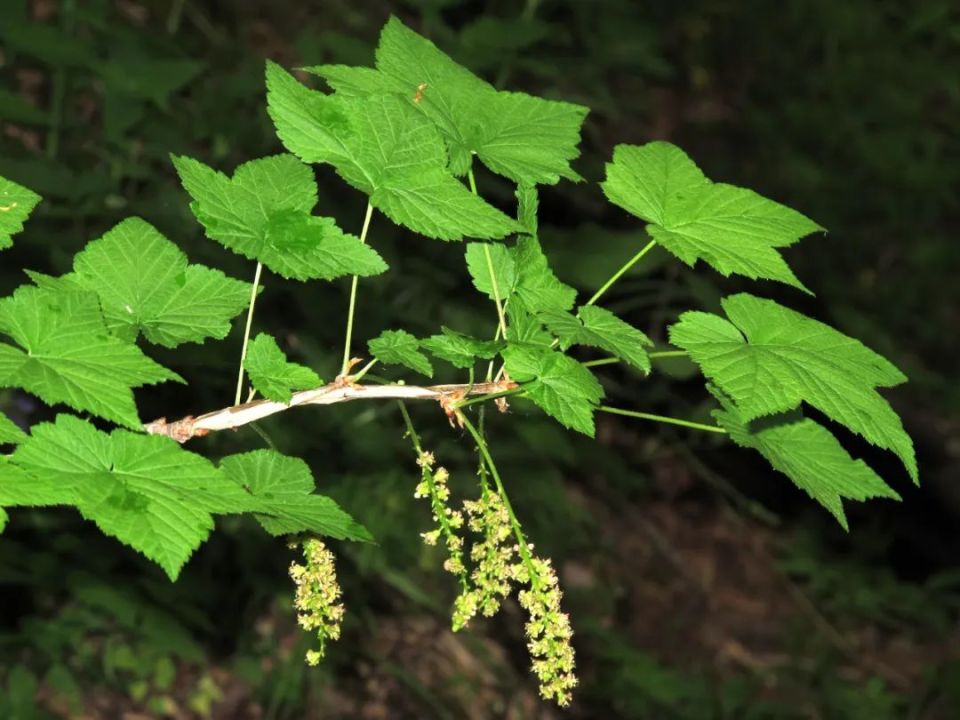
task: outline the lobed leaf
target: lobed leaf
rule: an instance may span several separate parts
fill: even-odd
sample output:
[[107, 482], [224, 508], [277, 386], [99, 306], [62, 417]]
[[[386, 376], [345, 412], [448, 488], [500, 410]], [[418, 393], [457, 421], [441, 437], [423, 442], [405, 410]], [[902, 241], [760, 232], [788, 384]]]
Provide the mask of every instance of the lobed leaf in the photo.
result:
[[477, 359], [491, 359], [496, 356], [500, 348], [500, 343], [492, 341], [485, 341], [442, 327], [441, 334], [435, 335], [420, 341], [419, 345], [437, 357], [446, 361], [458, 368], [465, 369], [472, 368]]
[[274, 401], [287, 403], [291, 400], [293, 391], [315, 388], [323, 384], [322, 380], [312, 369], [295, 363], [289, 362], [274, 338], [266, 334], [261, 333], [250, 342], [244, 366], [254, 387], [265, 397]]
[[859, 342], [822, 323], [768, 300], [744, 293], [724, 298], [722, 305], [729, 320], [709, 313], [687, 311], [669, 331], [671, 343], [685, 350], [715, 385], [732, 399], [745, 421], [796, 409], [805, 402], [874, 444], [897, 453], [915, 483], [918, 475], [913, 445], [896, 413], [875, 388], [891, 387], [906, 381], [905, 376], [888, 361]]
[[311, 169], [291, 155], [278, 155], [251, 161], [240, 166], [231, 178], [193, 159], [174, 156], [173, 161], [184, 187], [193, 199], [191, 208], [210, 238], [239, 254], [262, 263], [271, 270], [284, 277], [299, 280], [336, 278], [348, 275], [371, 276], [384, 272], [387, 267], [377, 252], [354, 236], [343, 233], [333, 219], [310, 215], [317, 202], [317, 186]]
[[691, 267], [700, 258], [726, 277], [734, 272], [755, 279], [762, 278], [776, 280], [808, 292], [780, 255], [778, 248], [790, 246], [803, 237], [823, 228], [799, 213], [746, 189], [710, 181], [680, 148], [658, 140], [642, 146], [618, 145], [614, 151], [613, 162], [606, 164], [606, 179], [602, 184], [604, 192], [610, 201], [649, 223], [647, 230], [653, 239]]
[[642, 332], [619, 318], [608, 310], [592, 305], [586, 305], [581, 307], [576, 316], [565, 312], [552, 312], [543, 314], [542, 318], [548, 327], [561, 341], [561, 346], [565, 349], [574, 344], [585, 345], [605, 350], [645, 373], [649, 373], [651, 368], [650, 360], [644, 346], [653, 346], [652, 341]]
[[899, 500], [900, 496], [892, 489], [862, 460], [854, 460], [826, 428], [794, 411], [767, 424], [751, 423], [735, 405], [715, 389], [710, 389], [722, 404], [723, 409], [714, 411], [713, 416], [737, 445], [756, 450], [767, 459], [774, 468], [785, 474], [799, 487], [833, 514], [844, 529], [848, 529], [842, 501], [846, 499], [860, 501], [881, 497]]
[[307, 68], [312, 72], [323, 77], [338, 94], [358, 98], [385, 93], [398, 93], [432, 122], [442, 135], [450, 154], [450, 168], [457, 175], [466, 174], [474, 155], [492, 171], [527, 185], [556, 184], [561, 177], [579, 181], [580, 177], [569, 165], [579, 155], [580, 130], [588, 109], [574, 104], [543, 99], [522, 93], [499, 91], [455, 62], [433, 44], [392, 17], [383, 28], [376, 54], [376, 68], [353, 68], [340, 65]]
[[328, 95], [307, 88], [274, 63], [267, 63], [268, 110], [285, 147], [305, 162], [331, 164], [347, 183], [368, 195], [371, 204], [397, 223], [429, 237], [445, 240], [459, 240], [465, 237], [490, 238], [502, 237], [516, 230], [516, 222], [472, 193], [449, 172], [443, 139], [430, 121], [416, 110], [411, 100], [392, 94], [378, 94], [354, 98]]
[[372, 536], [331, 498], [314, 494], [315, 482], [307, 464], [299, 458], [288, 457], [271, 450], [260, 450], [223, 458], [221, 468], [228, 479], [244, 489], [250, 495], [252, 504], [258, 508], [257, 519], [267, 532], [273, 535], [309, 532], [339, 539], [373, 541]]
[[369, 341], [368, 346], [371, 354], [384, 364], [397, 364], [402, 365], [429, 377], [433, 376], [433, 369], [429, 360], [419, 349], [420, 343], [415, 336], [404, 330], [385, 330], [378, 337]]
[[593, 437], [595, 433], [593, 413], [603, 395], [603, 389], [590, 371], [575, 360], [559, 352], [546, 348], [527, 345], [508, 345], [502, 353], [507, 371], [512, 379], [523, 384], [524, 394], [549, 415], [553, 417], [563, 425]]
[[37, 396], [47, 404], [64, 403], [74, 408], [132, 428], [141, 428], [131, 389], [168, 380], [184, 381], [177, 374], [161, 366], [142, 353], [137, 346], [111, 335], [107, 330], [96, 293], [81, 291], [56, 291], [26, 286], [0, 301], [0, 332], [14, 340], [20, 348], [0, 342], [0, 387], [19, 387]]
[[199, 265], [189, 265], [186, 256], [150, 224], [138, 218], [128, 218], [100, 238], [89, 243], [74, 259], [74, 272], [66, 278], [77, 288], [96, 292], [100, 299], [107, 326], [113, 333], [126, 340], [135, 341], [141, 332], [151, 342], [171, 348], [187, 342], [202, 342], [208, 338], [222, 339], [230, 332], [232, 318], [244, 310], [249, 302], [250, 285], [228, 277], [218, 270]]

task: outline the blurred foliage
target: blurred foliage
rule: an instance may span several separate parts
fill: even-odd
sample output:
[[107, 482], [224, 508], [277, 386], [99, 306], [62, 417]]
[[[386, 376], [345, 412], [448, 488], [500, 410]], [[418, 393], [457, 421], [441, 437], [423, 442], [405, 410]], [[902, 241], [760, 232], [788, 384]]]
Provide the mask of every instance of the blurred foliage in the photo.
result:
[[[280, 150], [264, 111], [263, 58], [294, 66], [325, 62], [370, 63], [376, 32], [393, 11], [492, 82], [590, 106], [580, 170], [589, 184], [557, 186], [542, 197], [543, 243], [559, 276], [581, 288], [593, 287], [646, 239], [636, 223], [604, 203], [595, 185], [614, 144], [668, 137], [686, 148], [711, 177], [749, 186], [802, 211], [832, 231], [789, 255], [801, 278], [819, 293], [806, 307], [899, 361], [914, 382], [895, 394], [919, 436], [924, 479], [955, 480], [959, 449], [941, 444], [960, 411], [954, 361], [960, 317], [956, 231], [960, 218], [960, 15], [952, 0], [811, 0], [801, 3], [637, 0], [486, 0], [270, 2], [266, 0], [4, 0], [0, 31], [0, 173], [37, 191], [47, 199], [0, 266], [0, 293], [23, 282], [22, 268], [63, 273], [82, 244], [131, 214], [146, 217], [198, 261], [246, 278], [254, 269], [201, 237], [167, 159], [170, 152], [194, 155], [222, 169]], [[674, 718], [948, 718], [960, 716], [956, 514], [960, 500], [948, 481], [935, 497], [908, 495], [904, 507], [857, 512], [852, 535], [840, 537], [783, 482], [707, 440], [664, 429], [605, 422], [595, 447], [515, 407], [514, 421], [493, 419], [490, 436], [531, 537], [560, 563], [576, 631], [583, 687], [571, 717]], [[451, 635], [444, 619], [453, 591], [435, 552], [418, 541], [429, 520], [412, 497], [417, 471], [393, 407], [357, 405], [335, 412], [288, 413], [264, 423], [260, 431], [283, 452], [304, 456], [327, 491], [374, 531], [380, 545], [339, 548], [349, 623], [324, 668], [307, 672], [290, 610], [286, 548], [233, 520], [197, 555], [176, 586], [68, 513], [16, 513], [0, 543], [0, 718], [115, 717], [132, 708], [156, 717], [248, 717], [358, 717], [554, 717], [530, 695], [515, 611], [469, 635]], [[477, 323], [458, 245], [426, 242], [376, 222], [370, 236], [395, 272], [363, 284], [357, 335], [370, 338], [400, 318], [413, 333], [445, 324], [483, 335], [494, 328]], [[669, 608], [671, 588], [701, 577], [686, 564], [708, 557], [728, 532], [738, 539], [738, 563], [753, 566], [751, 548], [770, 534], [776, 562], [756, 565], [798, 608], [762, 630], [704, 606], [723, 643], [696, 636], [677, 607], [676, 621], [656, 627], [654, 601]], [[326, 377], [335, 373], [347, 283], [299, 285], [270, 277], [256, 319]], [[690, 306], [711, 309], [737, 282], [687, 270], [652, 253], [611, 297], [611, 309], [627, 313], [659, 343], [665, 323]], [[228, 404], [240, 329], [225, 341], [158, 359], [191, 379], [189, 395], [144, 390], [140, 406], [170, 418]], [[631, 374], [611, 375], [610, 396], [643, 396], [651, 410], [697, 417], [705, 400], [682, 383], [692, 368], [681, 359], [663, 367], [678, 383], [641, 386]], [[464, 482], [475, 468], [438, 413], [414, 408], [426, 445]], [[321, 168], [321, 204], [347, 229], [360, 228], [362, 201]], [[199, 441], [212, 456], [265, 442], [245, 429]], [[28, 424], [50, 412], [8, 392], [0, 395], [3, 410]], [[479, 175], [482, 194], [508, 207], [512, 190], [492, 175]], [[704, 545], [687, 549], [678, 529], [692, 525]], [[762, 606], [779, 609], [782, 597], [763, 595]], [[722, 569], [711, 590], [731, 589]]]

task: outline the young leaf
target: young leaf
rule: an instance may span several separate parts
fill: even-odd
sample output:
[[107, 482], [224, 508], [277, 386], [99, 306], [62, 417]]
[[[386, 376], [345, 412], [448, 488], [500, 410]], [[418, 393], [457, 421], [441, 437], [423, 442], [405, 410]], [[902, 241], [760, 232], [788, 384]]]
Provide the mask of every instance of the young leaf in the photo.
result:
[[496, 342], [480, 340], [443, 327], [442, 334], [434, 335], [419, 342], [420, 346], [439, 358], [447, 361], [456, 367], [463, 369], [471, 368], [478, 358], [483, 359], [492, 359], [499, 350], [500, 344]]
[[340, 539], [373, 541], [369, 532], [344, 511], [329, 497], [313, 494], [315, 487], [314, 479], [306, 463], [298, 458], [287, 457], [270, 450], [260, 450], [223, 458], [220, 464], [227, 478], [245, 490], [263, 509], [256, 516], [261, 525], [272, 535], [308, 532]]
[[645, 373], [650, 373], [650, 360], [644, 346], [653, 346], [652, 342], [644, 333], [625, 322], [608, 310], [591, 305], [580, 307], [577, 317], [564, 312], [545, 313], [542, 317], [548, 327], [561, 341], [561, 345], [564, 349], [574, 344], [585, 345], [605, 350], [635, 367]]
[[729, 320], [705, 312], [686, 312], [670, 330], [670, 343], [685, 350], [722, 392], [731, 398], [746, 421], [795, 409], [806, 402], [875, 445], [896, 452], [916, 483], [918, 476], [913, 445], [896, 413], [875, 388], [898, 386], [906, 377], [888, 361], [859, 342], [822, 323], [768, 300], [744, 294], [726, 297], [721, 303]]
[[[490, 271], [490, 265], [492, 263], [497, 284], [497, 290], [501, 301], [510, 297], [516, 289], [517, 277], [517, 268], [513, 250], [502, 244], [494, 242], [486, 243], [473, 242], [466, 245], [466, 260], [468, 271], [476, 288], [482, 293], [486, 294], [491, 300], [495, 299]], [[485, 244], [489, 250], [491, 263], [487, 262]]]
[[281, 276], [298, 280], [331, 279], [348, 275], [372, 276], [383, 272], [388, 268], [374, 249], [340, 230], [333, 219], [310, 215], [317, 202], [317, 186], [311, 169], [291, 155], [278, 155], [251, 161], [238, 167], [232, 179], [195, 160], [184, 157], [174, 157], [173, 161], [184, 187], [193, 199], [192, 210], [206, 230], [207, 236], [240, 255], [259, 261]]
[[569, 165], [579, 154], [580, 129], [588, 109], [569, 103], [546, 100], [521, 93], [499, 91], [455, 62], [432, 43], [392, 17], [383, 29], [376, 55], [376, 69], [339, 66], [319, 66], [309, 70], [323, 77], [340, 94], [358, 97], [387, 92], [398, 93], [413, 100], [412, 104], [431, 120], [442, 133], [451, 154], [451, 169], [458, 175], [466, 174], [473, 154], [494, 172], [527, 184], [556, 184], [561, 177], [576, 180], [582, 179]]
[[566, 427], [574, 429], [592, 437], [595, 433], [593, 412], [603, 395], [603, 389], [590, 371], [572, 358], [553, 350], [526, 345], [508, 345], [502, 353], [509, 376], [514, 380], [523, 384], [525, 395], [547, 413]]
[[110, 335], [105, 325], [97, 295], [91, 292], [58, 292], [26, 286], [0, 301], [0, 333], [6, 334], [24, 349], [0, 342], [0, 387], [19, 387], [37, 396], [47, 404], [62, 403], [132, 428], [141, 428], [131, 389], [168, 380], [184, 381], [179, 376], [148, 358], [137, 346]]
[[331, 96], [308, 89], [276, 64], [267, 63], [268, 110], [285, 147], [306, 162], [331, 164], [346, 182], [369, 196], [370, 203], [395, 222], [429, 237], [445, 240], [459, 240], [465, 237], [500, 238], [518, 229], [515, 222], [471, 192], [447, 170], [447, 155], [443, 140], [430, 121], [416, 110], [411, 100], [390, 94], [380, 94], [362, 98]]
[[210, 337], [222, 339], [229, 333], [231, 319], [248, 306], [250, 291], [249, 284], [229, 278], [219, 271], [199, 265], [189, 265], [186, 256], [150, 224], [138, 218], [130, 218], [123, 221], [99, 239], [91, 242], [74, 258], [74, 272], [67, 277], [78, 288], [96, 292], [100, 299], [107, 325], [114, 334], [134, 342], [141, 331], [148, 341], [168, 347], [175, 347], [186, 342], [201, 342]]
[[4, 478], [4, 471], [0, 469], [0, 502], [6, 506], [66, 504], [75, 506], [85, 518], [94, 521], [103, 532], [130, 546], [161, 566], [171, 579], [175, 579], [185, 562], [213, 529], [213, 518], [203, 506], [210, 498], [235, 496], [239, 493], [208, 460], [186, 450], [169, 438], [142, 435], [119, 429], [108, 435], [76, 417], [61, 414], [54, 422], [34, 426], [31, 437], [17, 448], [10, 460], [22, 477]]
[[657, 141], [642, 146], [620, 145], [615, 148], [613, 161], [606, 165], [607, 176], [601, 187], [610, 201], [649, 223], [647, 229], [653, 239], [688, 265], [702, 259], [726, 277], [735, 272], [754, 279], [761, 278], [776, 280], [808, 292], [777, 251], [822, 228], [801, 214], [749, 190], [721, 183], [712, 183], [682, 150], [668, 143]]
[[521, 236], [514, 251], [518, 276], [516, 294], [526, 310], [532, 313], [547, 311], [565, 311], [573, 307], [577, 294], [575, 289], [561, 282], [549, 267], [547, 260], [537, 239], [530, 236]]
[[752, 427], [739, 409], [719, 392], [711, 389], [723, 406], [722, 410], [712, 412], [719, 425], [725, 429], [736, 444], [756, 450], [767, 459], [774, 468], [785, 474], [798, 486], [833, 514], [844, 529], [848, 529], [842, 499], [862, 501], [872, 498], [883, 497], [899, 500], [899, 495], [892, 489], [868, 466], [861, 460], [854, 460], [826, 428], [794, 411], [767, 424], [757, 423], [760, 427]]
[[5, 444], [14, 444], [19, 443], [26, 438], [26, 434], [12, 421], [2, 412], [0, 412], [0, 445]]
[[368, 346], [372, 355], [385, 364], [400, 364], [429, 377], [433, 376], [433, 368], [428, 358], [419, 351], [419, 342], [416, 337], [404, 330], [386, 330], [378, 337], [369, 341]]
[[310, 368], [294, 363], [289, 362], [273, 337], [260, 333], [250, 344], [244, 365], [254, 387], [265, 397], [274, 401], [288, 403], [292, 396], [292, 391], [315, 388], [323, 384], [321, 378]]
[[518, 202], [518, 221], [525, 233], [536, 237], [538, 234], [538, 223], [539, 197], [537, 189], [535, 185], [526, 184], [520, 183], [516, 190], [516, 195]]
[[41, 199], [39, 195], [28, 189], [0, 176], [0, 250], [6, 249], [12, 245], [12, 235], [22, 231], [23, 224]]

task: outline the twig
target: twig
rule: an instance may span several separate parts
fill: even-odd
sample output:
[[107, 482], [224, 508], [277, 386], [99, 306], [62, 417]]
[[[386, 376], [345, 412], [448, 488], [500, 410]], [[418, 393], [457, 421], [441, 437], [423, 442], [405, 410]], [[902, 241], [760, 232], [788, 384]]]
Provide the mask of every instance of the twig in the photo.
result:
[[181, 443], [213, 432], [238, 428], [301, 405], [328, 405], [357, 400], [372, 399], [425, 400], [447, 401], [467, 395], [487, 395], [514, 389], [519, 386], [511, 381], [491, 383], [436, 385], [423, 387], [396, 384], [390, 385], [355, 385], [339, 380], [319, 388], [294, 393], [289, 403], [266, 400], [259, 400], [207, 413], [198, 417], [189, 416], [171, 423], [162, 418], [145, 425], [144, 429], [149, 434], [164, 435]]

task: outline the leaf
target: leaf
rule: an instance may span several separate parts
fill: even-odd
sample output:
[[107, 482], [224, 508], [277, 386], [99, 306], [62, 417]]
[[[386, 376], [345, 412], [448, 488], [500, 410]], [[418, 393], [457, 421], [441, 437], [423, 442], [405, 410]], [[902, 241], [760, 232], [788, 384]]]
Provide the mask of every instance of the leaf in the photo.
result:
[[171, 579], [175, 579], [191, 554], [207, 537], [214, 527], [208, 506], [213, 498], [223, 498], [229, 508], [229, 498], [241, 495], [209, 461], [184, 449], [170, 438], [137, 434], [119, 429], [108, 435], [86, 422], [70, 415], [59, 415], [54, 422], [34, 426], [31, 438], [19, 446], [11, 458], [14, 470], [23, 477], [10, 481], [0, 472], [0, 503], [7, 506], [66, 504], [75, 506], [84, 517], [96, 523], [102, 532], [118, 539], [160, 565]]
[[754, 279], [762, 278], [776, 280], [808, 292], [777, 251], [822, 228], [799, 213], [746, 189], [709, 181], [684, 152], [671, 144], [657, 141], [642, 146], [620, 145], [615, 148], [613, 161], [606, 165], [607, 176], [601, 187], [610, 201], [649, 223], [647, 230], [653, 239], [690, 266], [700, 258], [726, 277], [735, 272]]
[[391, 94], [379, 94], [361, 98], [330, 96], [307, 88], [274, 63], [267, 63], [268, 110], [285, 147], [305, 162], [331, 164], [347, 183], [369, 196], [370, 203], [394, 221], [428, 237], [446, 240], [459, 240], [464, 237], [491, 238], [502, 237], [518, 229], [515, 222], [471, 192], [447, 170], [447, 155], [443, 140], [430, 121], [416, 110], [412, 102]]
[[264, 511], [255, 516], [263, 527], [272, 535], [306, 532], [319, 534], [339, 539], [372, 541], [372, 537], [366, 529], [345, 512], [329, 497], [313, 494], [315, 487], [314, 479], [306, 463], [298, 458], [287, 457], [270, 450], [260, 450], [223, 458], [220, 464], [227, 478], [243, 488]]
[[539, 197], [537, 189], [535, 185], [526, 184], [520, 183], [516, 190], [516, 195], [518, 202], [518, 222], [526, 233], [535, 237], [538, 235], [538, 223]]
[[184, 381], [179, 376], [148, 358], [137, 346], [110, 335], [104, 322], [97, 295], [91, 292], [58, 292], [26, 286], [0, 301], [0, 333], [5, 333], [24, 349], [0, 342], [0, 387], [19, 387], [37, 396], [47, 404], [64, 403], [72, 407], [136, 429], [141, 427], [131, 389], [168, 380]]
[[906, 381], [905, 376], [891, 363], [859, 342], [822, 323], [768, 300], [744, 294], [726, 297], [721, 303], [729, 320], [709, 313], [687, 311], [670, 330], [670, 343], [685, 350], [722, 392], [731, 398], [746, 421], [795, 409], [804, 401], [879, 447], [892, 450], [900, 457], [913, 480], [918, 481], [917, 464], [912, 443], [896, 413], [875, 388], [895, 386]]
[[722, 410], [712, 412], [719, 425], [725, 429], [736, 444], [756, 450], [767, 459], [774, 468], [785, 474], [798, 486], [833, 514], [844, 529], [848, 529], [842, 499], [862, 501], [872, 498], [883, 497], [899, 500], [899, 495], [892, 489], [868, 466], [861, 460], [854, 460], [827, 429], [810, 419], [803, 418], [797, 410], [786, 416], [777, 418], [778, 422], [753, 429], [736, 406], [715, 389], [711, 389], [723, 406]]
[[565, 311], [573, 307], [577, 294], [575, 289], [561, 282], [552, 271], [537, 239], [529, 236], [521, 236], [514, 251], [518, 274], [516, 294], [526, 310], [531, 313], [546, 311]]
[[333, 219], [310, 215], [317, 202], [317, 186], [311, 169], [291, 155], [278, 155], [251, 161], [239, 166], [232, 179], [195, 160], [184, 157], [172, 157], [184, 187], [193, 199], [191, 209], [206, 230], [207, 236], [242, 256], [262, 262], [266, 267], [284, 277], [298, 280], [331, 279], [348, 275], [371, 276], [384, 272], [388, 267], [372, 248], [340, 230]]
[[556, 184], [561, 177], [576, 180], [582, 179], [569, 165], [579, 154], [580, 129], [588, 110], [582, 106], [539, 98], [521, 93], [499, 91], [456, 63], [433, 44], [392, 17], [383, 29], [376, 55], [376, 69], [335, 66], [313, 67], [308, 70], [325, 78], [338, 93], [358, 97], [393, 91], [411, 100], [411, 104], [431, 120], [443, 135], [450, 152], [452, 170], [459, 175], [467, 173], [473, 154], [494, 172], [527, 184]]
[[12, 245], [12, 235], [23, 230], [23, 224], [41, 199], [39, 195], [24, 187], [0, 176], [0, 250], [6, 249]]
[[449, 362], [457, 368], [466, 369], [471, 368], [478, 358], [483, 359], [491, 359], [495, 357], [500, 347], [500, 343], [480, 340], [452, 330], [442, 326], [442, 334], [434, 335], [421, 341], [419, 345], [437, 357]]
[[2, 412], [0, 412], [0, 445], [7, 444], [14, 444], [19, 443], [26, 438], [26, 434], [11, 420]]
[[416, 337], [404, 330], [386, 330], [376, 338], [369, 341], [368, 346], [372, 355], [385, 364], [400, 364], [429, 377], [433, 376], [433, 368], [427, 357], [419, 351], [419, 342]]
[[651, 368], [649, 356], [643, 346], [653, 346], [652, 341], [642, 332], [619, 318], [608, 310], [591, 305], [585, 305], [580, 308], [577, 316], [561, 312], [547, 313], [542, 316], [547, 326], [561, 341], [561, 345], [564, 349], [574, 344], [590, 346], [605, 350], [645, 373], [649, 373]]
[[[567, 311], [575, 304], [576, 290], [560, 281], [552, 271], [537, 239], [530, 236], [521, 236], [513, 249], [498, 243], [488, 244], [501, 301], [508, 304], [520, 302], [526, 312]], [[476, 288], [490, 297], [494, 298], [489, 268], [483, 243], [469, 243], [466, 250], [467, 267]]]
[[[512, 250], [501, 243], [494, 242], [488, 243], [473, 242], [466, 245], [466, 263], [474, 285], [480, 292], [486, 294], [491, 300], [495, 299], [490, 271], [490, 264], [492, 264], [497, 284], [497, 290], [501, 300], [508, 298], [515, 292], [517, 277], [516, 261]], [[490, 261], [489, 265], [486, 255], [488, 249], [490, 254]]]
[[548, 348], [539, 348], [527, 345], [508, 345], [502, 353], [509, 376], [514, 380], [523, 384], [524, 394], [549, 415], [555, 418], [563, 425], [593, 437], [595, 432], [593, 417], [593, 412], [603, 395], [603, 389], [590, 371], [572, 358]]
[[67, 276], [77, 288], [96, 292], [100, 299], [108, 329], [126, 340], [134, 341], [141, 331], [149, 342], [172, 348], [187, 342], [201, 342], [210, 337], [222, 339], [230, 332], [232, 318], [245, 309], [249, 302], [250, 284], [229, 278], [219, 271], [199, 265], [189, 265], [186, 256], [150, 224], [138, 218], [129, 218], [120, 223], [102, 237], [89, 243], [74, 259], [74, 273]]
[[288, 403], [292, 396], [292, 391], [315, 388], [323, 384], [321, 378], [311, 369], [302, 365], [289, 362], [274, 338], [266, 334], [261, 333], [250, 343], [244, 366], [254, 387], [266, 398], [279, 402]]

